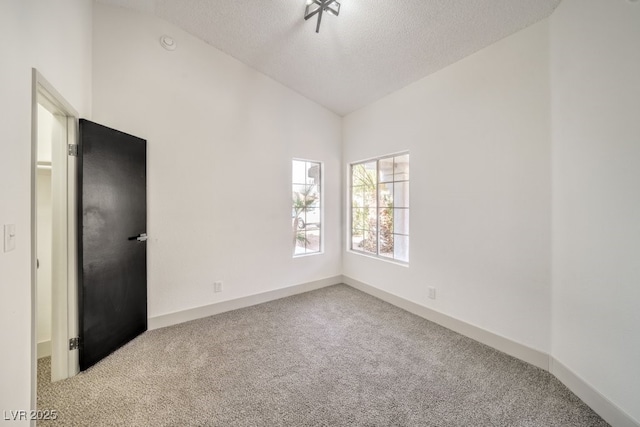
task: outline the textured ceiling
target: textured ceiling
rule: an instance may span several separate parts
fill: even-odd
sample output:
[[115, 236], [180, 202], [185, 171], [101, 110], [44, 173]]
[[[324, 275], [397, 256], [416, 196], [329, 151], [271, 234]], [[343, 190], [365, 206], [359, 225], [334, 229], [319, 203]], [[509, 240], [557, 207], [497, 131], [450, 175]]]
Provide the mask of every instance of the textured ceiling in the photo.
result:
[[303, 21], [306, 0], [97, 0], [103, 3], [125, 7], [153, 14], [180, 27], [188, 32], [340, 115], [345, 115], [487, 46], [550, 15], [561, 1], [553, 0], [341, 0], [340, 17], [324, 14], [319, 35], [315, 31], [316, 20]]

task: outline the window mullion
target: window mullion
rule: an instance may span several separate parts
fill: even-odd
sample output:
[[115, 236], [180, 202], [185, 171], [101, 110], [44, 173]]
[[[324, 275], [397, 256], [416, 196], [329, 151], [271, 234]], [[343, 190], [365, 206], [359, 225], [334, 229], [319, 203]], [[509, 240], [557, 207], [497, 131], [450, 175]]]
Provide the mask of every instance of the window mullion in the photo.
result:
[[380, 161], [376, 159], [376, 176], [375, 195], [376, 195], [375, 199], [376, 209], [375, 208], [376, 216], [376, 255], [380, 256], [380, 211], [379, 200], [380, 196], [379, 192], [380, 170]]

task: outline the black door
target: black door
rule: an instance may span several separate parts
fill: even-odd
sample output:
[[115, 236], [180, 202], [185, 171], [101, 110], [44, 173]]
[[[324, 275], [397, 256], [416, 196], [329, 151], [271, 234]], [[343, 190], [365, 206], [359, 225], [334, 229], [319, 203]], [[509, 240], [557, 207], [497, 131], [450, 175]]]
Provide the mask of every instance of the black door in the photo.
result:
[[113, 129], [82, 119], [80, 123], [79, 172], [79, 287], [80, 370], [87, 369], [147, 329], [146, 210], [146, 141]]

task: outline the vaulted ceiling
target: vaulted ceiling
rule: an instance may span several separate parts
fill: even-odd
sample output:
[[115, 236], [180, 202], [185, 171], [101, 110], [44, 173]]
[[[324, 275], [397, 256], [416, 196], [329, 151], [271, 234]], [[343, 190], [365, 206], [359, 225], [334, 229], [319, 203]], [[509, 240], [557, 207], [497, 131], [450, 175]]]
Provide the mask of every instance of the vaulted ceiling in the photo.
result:
[[319, 34], [315, 32], [316, 20], [304, 21], [305, 0], [97, 0], [103, 3], [124, 7], [152, 14], [172, 23], [226, 53], [340, 115], [345, 115], [477, 51], [550, 15], [561, 0], [341, 0], [340, 16], [324, 14]]

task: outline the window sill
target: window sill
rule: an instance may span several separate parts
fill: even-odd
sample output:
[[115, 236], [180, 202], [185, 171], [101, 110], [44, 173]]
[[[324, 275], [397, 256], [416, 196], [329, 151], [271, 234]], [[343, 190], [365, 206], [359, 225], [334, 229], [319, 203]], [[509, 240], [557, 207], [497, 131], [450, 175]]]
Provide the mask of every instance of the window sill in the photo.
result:
[[313, 256], [322, 255], [324, 254], [324, 251], [320, 251], [320, 252], [309, 253], [301, 254], [295, 254], [292, 256], [294, 259], [299, 258], [309, 257]]
[[406, 262], [390, 258], [384, 257], [363, 252], [350, 249], [347, 249], [346, 252], [368, 258], [378, 260], [385, 261], [385, 262], [407, 268], [409, 267], [409, 262]]

